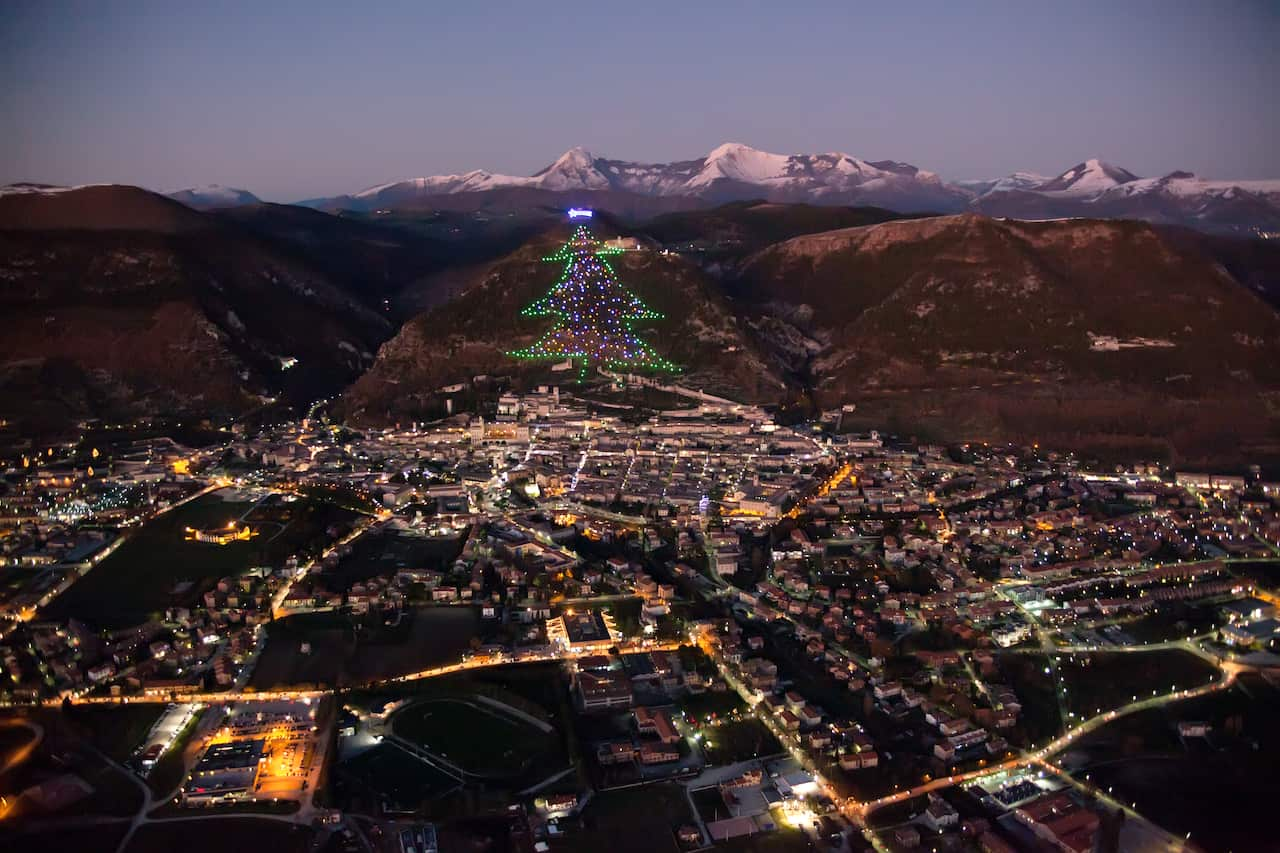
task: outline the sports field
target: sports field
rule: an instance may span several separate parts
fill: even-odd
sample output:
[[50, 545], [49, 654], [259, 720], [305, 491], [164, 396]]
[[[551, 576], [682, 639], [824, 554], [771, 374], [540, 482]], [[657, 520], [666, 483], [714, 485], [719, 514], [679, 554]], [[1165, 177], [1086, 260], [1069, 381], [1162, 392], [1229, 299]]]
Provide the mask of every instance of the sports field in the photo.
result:
[[395, 734], [430, 751], [468, 772], [488, 776], [510, 776], [520, 774], [538, 758], [553, 754], [558, 750], [560, 738], [554, 731], [548, 732], [501, 709], [471, 699], [435, 699], [418, 702], [397, 713], [392, 724]]

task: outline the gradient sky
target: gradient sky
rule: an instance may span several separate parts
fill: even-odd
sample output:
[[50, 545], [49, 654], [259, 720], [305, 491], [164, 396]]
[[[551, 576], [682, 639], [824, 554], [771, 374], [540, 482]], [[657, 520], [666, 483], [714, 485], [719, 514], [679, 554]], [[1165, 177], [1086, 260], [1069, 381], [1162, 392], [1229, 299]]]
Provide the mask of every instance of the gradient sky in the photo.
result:
[[843, 151], [868, 159], [901, 159], [953, 179], [993, 177], [1021, 169], [1054, 174], [1095, 155], [1145, 176], [1182, 168], [1216, 178], [1280, 178], [1280, 2], [1220, 0], [888, 3], [828, 2], [491, 2], [253, 3], [126, 0], [78, 3], [6, 0], [0, 11], [0, 184], [23, 179], [56, 183], [125, 182], [167, 191], [205, 182], [242, 187], [279, 202], [352, 191], [391, 179], [480, 169], [529, 175], [575, 144], [602, 156], [655, 162], [698, 157], [725, 140], [783, 153]]

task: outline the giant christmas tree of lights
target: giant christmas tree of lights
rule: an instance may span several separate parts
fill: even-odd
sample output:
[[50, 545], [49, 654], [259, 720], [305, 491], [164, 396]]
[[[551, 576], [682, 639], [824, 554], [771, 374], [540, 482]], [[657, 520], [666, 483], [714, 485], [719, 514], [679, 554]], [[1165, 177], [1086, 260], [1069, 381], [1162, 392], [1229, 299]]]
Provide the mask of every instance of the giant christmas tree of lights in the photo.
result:
[[635, 334], [631, 325], [638, 321], [658, 319], [664, 315], [650, 309], [638, 298], [623, 288], [605, 256], [622, 251], [602, 247], [592, 236], [587, 225], [579, 225], [567, 243], [543, 261], [566, 263], [559, 280], [548, 293], [525, 308], [521, 316], [555, 316], [557, 324], [529, 347], [508, 354], [523, 359], [579, 359], [579, 376], [585, 376], [589, 367], [594, 365], [613, 370], [645, 369], [671, 371], [678, 370], [676, 365], [658, 355], [650, 345]]

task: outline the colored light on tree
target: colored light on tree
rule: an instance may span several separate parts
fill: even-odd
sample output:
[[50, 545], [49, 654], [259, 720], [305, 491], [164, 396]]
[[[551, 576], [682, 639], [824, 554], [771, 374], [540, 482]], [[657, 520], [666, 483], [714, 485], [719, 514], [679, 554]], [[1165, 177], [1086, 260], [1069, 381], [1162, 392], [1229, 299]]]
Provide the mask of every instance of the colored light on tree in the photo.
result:
[[524, 309], [522, 316], [555, 316], [556, 325], [531, 346], [508, 354], [521, 359], [580, 359], [583, 374], [590, 365], [616, 370], [645, 369], [673, 371], [678, 369], [676, 365], [658, 355], [652, 346], [635, 334], [631, 325], [637, 321], [660, 319], [663, 315], [649, 308], [638, 298], [621, 286], [614, 271], [604, 256], [622, 251], [601, 247], [585, 225], [580, 225], [566, 244], [543, 260], [566, 263], [558, 283], [545, 295]]

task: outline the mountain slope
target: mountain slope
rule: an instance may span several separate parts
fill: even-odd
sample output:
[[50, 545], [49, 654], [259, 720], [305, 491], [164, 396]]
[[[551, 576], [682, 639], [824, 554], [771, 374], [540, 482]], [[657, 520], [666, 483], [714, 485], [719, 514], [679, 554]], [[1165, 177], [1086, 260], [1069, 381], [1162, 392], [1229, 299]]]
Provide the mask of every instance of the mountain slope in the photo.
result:
[[[239, 411], [277, 394], [301, 401], [338, 390], [361, 371], [390, 330], [389, 324], [314, 266], [214, 217], [139, 188], [115, 186], [0, 197], [0, 300], [6, 315], [6, 333], [0, 341], [0, 381], [7, 388], [41, 388], [33, 379], [54, 369], [68, 387], [100, 388], [111, 413]], [[46, 407], [48, 411], [78, 416], [101, 414], [90, 395], [75, 393], [74, 399]], [[36, 400], [5, 392], [6, 415], [19, 420], [42, 408]], [[61, 395], [63, 387], [46, 387], [49, 396]]]
[[796, 236], [888, 221], [907, 217], [882, 208], [808, 205], [753, 201], [730, 203], [713, 208], [667, 214], [654, 218], [638, 227], [639, 232], [666, 246], [691, 249], [710, 259], [735, 258]]
[[[533, 342], [551, 324], [547, 318], [522, 318], [521, 310], [552, 287], [563, 266], [540, 260], [569, 236], [562, 227], [477, 272], [469, 286], [458, 297], [410, 319], [378, 352], [376, 363], [345, 393], [340, 409], [348, 418], [361, 423], [399, 422], [443, 415], [443, 403], [438, 388], [483, 374], [515, 377], [517, 381], [572, 381], [573, 373], [551, 373], [548, 365], [518, 361], [505, 354]], [[636, 327], [662, 355], [686, 368], [672, 380], [691, 387], [744, 399], [779, 400], [786, 391], [779, 371], [713, 284], [697, 267], [680, 257], [639, 250], [610, 258], [622, 284], [665, 317]]]
[[16, 192], [0, 192], [0, 229], [18, 231], [50, 231], [63, 230], [86, 231], [145, 231], [167, 234], [201, 231], [211, 228], [208, 219], [185, 205], [139, 188], [116, 185], [95, 185], [75, 188], [43, 187]]
[[[1180, 453], [1195, 455], [1221, 443], [1223, 429], [1234, 435], [1233, 450], [1265, 441], [1271, 424], [1263, 396], [1280, 388], [1280, 315], [1203, 254], [1169, 240], [1151, 226], [1129, 221], [1005, 222], [967, 215], [882, 224], [799, 237], [763, 250], [747, 261], [734, 293], [763, 313], [787, 319], [797, 332], [820, 345], [806, 364], [815, 393], [823, 404], [853, 400], [870, 414], [916, 428], [933, 426], [983, 439], [1010, 437], [1079, 446], [1129, 441], [1140, 447], [1170, 438]], [[1253, 421], [1238, 422], [1249, 411]]]

